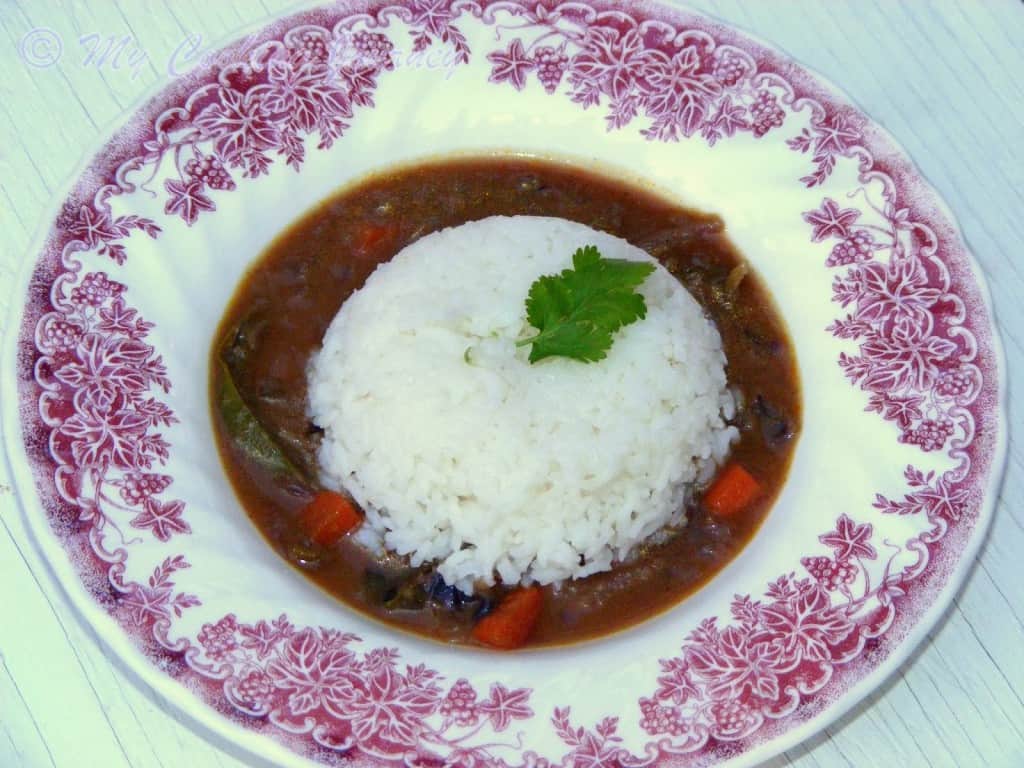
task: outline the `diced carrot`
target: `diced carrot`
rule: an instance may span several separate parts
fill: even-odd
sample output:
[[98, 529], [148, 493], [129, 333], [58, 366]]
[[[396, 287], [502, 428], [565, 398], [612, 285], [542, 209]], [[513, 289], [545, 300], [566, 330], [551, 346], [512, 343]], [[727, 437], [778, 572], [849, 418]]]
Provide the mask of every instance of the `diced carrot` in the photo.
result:
[[761, 485], [741, 464], [735, 462], [726, 466], [718, 475], [705, 493], [703, 500], [707, 509], [719, 516], [726, 517], [736, 514], [750, 505], [761, 493]]
[[392, 233], [388, 227], [370, 224], [366, 224], [360, 230], [353, 244], [357, 251], [368, 251]]
[[494, 611], [480, 620], [473, 629], [472, 635], [478, 642], [498, 649], [509, 650], [518, 648], [525, 644], [539, 617], [542, 605], [542, 591], [539, 585], [518, 589], [510, 593], [502, 600]]
[[313, 500], [301, 511], [301, 519], [304, 530], [312, 541], [322, 546], [328, 547], [338, 542], [345, 534], [354, 529], [362, 522], [361, 514], [351, 500], [341, 494], [327, 490], [317, 492]]

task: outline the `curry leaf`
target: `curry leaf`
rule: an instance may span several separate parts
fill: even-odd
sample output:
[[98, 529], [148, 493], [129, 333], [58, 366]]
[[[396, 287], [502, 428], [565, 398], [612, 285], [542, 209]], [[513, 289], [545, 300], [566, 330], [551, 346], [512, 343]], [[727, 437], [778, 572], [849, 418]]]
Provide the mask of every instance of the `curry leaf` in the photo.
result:
[[591, 245], [578, 249], [573, 256], [573, 268], [564, 270], [559, 274], [539, 277], [531, 286], [526, 301], [527, 319], [540, 333], [517, 342], [517, 346], [532, 344], [529, 359], [532, 364], [551, 356], [562, 356], [593, 363], [605, 357], [613, 342], [613, 334], [623, 327], [645, 317], [647, 309], [644, 297], [635, 291], [655, 269], [654, 263], [602, 257], [597, 247]]
[[218, 400], [219, 411], [234, 445], [250, 459], [277, 473], [293, 475], [299, 477], [300, 473], [245, 403], [227, 365], [222, 362]]

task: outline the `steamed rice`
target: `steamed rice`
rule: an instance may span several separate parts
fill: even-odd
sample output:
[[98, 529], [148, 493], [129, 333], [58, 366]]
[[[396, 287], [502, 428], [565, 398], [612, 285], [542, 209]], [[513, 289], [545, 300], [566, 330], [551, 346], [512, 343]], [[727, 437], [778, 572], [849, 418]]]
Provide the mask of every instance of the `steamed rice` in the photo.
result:
[[653, 261], [646, 253], [622, 240], [565, 220], [536, 217], [493, 217], [425, 236], [381, 266], [337, 314], [309, 368], [310, 417], [325, 430], [319, 458], [324, 484], [348, 491], [368, 513], [359, 535], [368, 546], [410, 556], [414, 565], [435, 560], [446, 582], [471, 592], [473, 582], [549, 583], [606, 570], [664, 525], [681, 524], [685, 497], [694, 484], [709, 478], [737, 433], [724, 422], [733, 414], [720, 337], [696, 300], [660, 265], [640, 288], [648, 304], [647, 318], [621, 329], [605, 361], [588, 364], [557, 357], [529, 365], [527, 347], [516, 349], [514, 340], [536, 333], [525, 320], [524, 298], [535, 278], [571, 267], [571, 254], [581, 245], [596, 244], [605, 257]]

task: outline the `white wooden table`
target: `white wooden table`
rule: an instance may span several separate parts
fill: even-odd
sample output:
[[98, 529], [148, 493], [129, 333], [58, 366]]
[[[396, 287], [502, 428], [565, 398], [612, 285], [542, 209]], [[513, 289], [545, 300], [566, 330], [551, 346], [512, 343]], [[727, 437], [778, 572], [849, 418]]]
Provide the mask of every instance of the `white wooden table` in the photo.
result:
[[[896, 136], [956, 213], [971, 248], [988, 275], [1008, 357], [1011, 426], [1024, 426], [1024, 139], [1024, 3], [1011, 0], [690, 0], [690, 4], [757, 34], [846, 89], [852, 99]], [[0, 286], [10, 286], [10, 274], [28, 257], [33, 236], [54, 202], [53, 196], [112, 122], [144, 95], [168, 79], [168, 67], [183, 67], [189, 50], [206, 47], [291, 5], [285, 0], [0, 0]], [[1009, 463], [994, 526], [964, 589], [949, 612], [912, 659], [875, 694], [823, 734], [772, 762], [772, 766], [1024, 767], [1024, 454], [1019, 433], [1011, 430]], [[0, 751], [0, 767], [227, 768], [243, 765], [227, 745], [213, 744], [184, 724], [121, 669], [67, 606], [29, 541], [9, 484], [0, 466]], [[126, 42], [119, 58], [100, 59], [109, 39]], [[20, 298], [0, 289], [0, 318]]]

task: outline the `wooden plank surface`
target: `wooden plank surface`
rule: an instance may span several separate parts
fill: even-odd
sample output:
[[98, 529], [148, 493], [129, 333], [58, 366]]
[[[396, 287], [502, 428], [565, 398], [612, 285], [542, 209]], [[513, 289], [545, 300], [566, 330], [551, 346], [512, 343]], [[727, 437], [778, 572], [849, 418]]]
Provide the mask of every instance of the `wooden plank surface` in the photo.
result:
[[[968, 242], [988, 275], [1008, 357], [1011, 426], [1023, 425], [1024, 381], [1024, 164], [1024, 4], [1010, 0], [691, 0], [690, 5], [726, 20], [773, 43], [844, 88], [852, 99], [896, 136], [956, 213]], [[203, 47], [292, 4], [281, 0], [0, 0], [0, 232], [0, 285], [7, 286], [58, 190], [109, 124], [144, 93], [168, 79], [168, 63], [190, 35], [203, 32]], [[773, 767], [1024, 767], [1024, 450], [1011, 430], [1009, 464], [993, 529], [957, 602], [910, 661], [877, 692], [826, 732], [769, 763]], [[244, 762], [188, 728], [117, 666], [63, 600], [32, 547], [0, 467], [0, 579], [7, 618], [0, 621], [0, 767], [237, 768]], [[131, 39], [118, 67], [87, 60], [93, 36]], [[0, 290], [0, 318], [12, 299], [9, 290]], [[57, 40], [61, 45], [59, 61], [45, 66]]]

